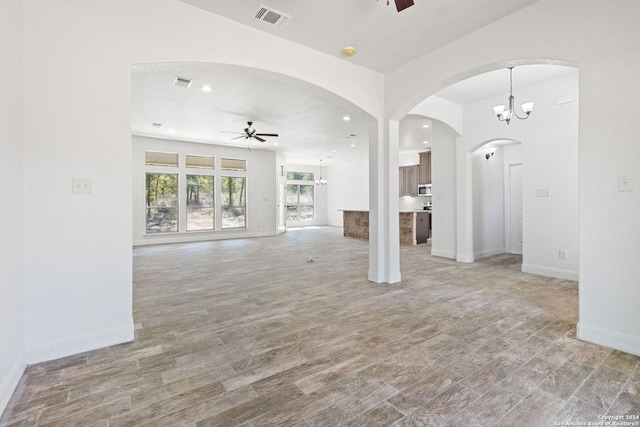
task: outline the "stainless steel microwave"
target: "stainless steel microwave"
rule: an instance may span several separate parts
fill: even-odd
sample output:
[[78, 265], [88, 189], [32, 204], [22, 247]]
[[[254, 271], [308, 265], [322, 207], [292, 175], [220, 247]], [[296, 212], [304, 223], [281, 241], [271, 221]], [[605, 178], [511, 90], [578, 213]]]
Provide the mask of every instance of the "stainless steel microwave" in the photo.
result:
[[418, 187], [418, 195], [421, 196], [431, 196], [432, 194], [431, 188], [431, 184], [420, 184]]

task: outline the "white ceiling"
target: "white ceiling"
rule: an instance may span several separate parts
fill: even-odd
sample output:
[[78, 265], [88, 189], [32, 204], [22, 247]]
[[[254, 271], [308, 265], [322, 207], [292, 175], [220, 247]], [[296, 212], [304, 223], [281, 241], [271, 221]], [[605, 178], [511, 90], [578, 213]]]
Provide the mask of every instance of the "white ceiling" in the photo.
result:
[[[366, 158], [368, 151], [368, 124], [357, 112], [347, 110], [321, 96], [277, 79], [272, 75], [254, 70], [200, 63], [135, 65], [132, 76], [132, 132], [136, 135], [269, 150], [281, 152], [287, 156], [289, 163], [318, 164], [320, 159], [338, 158], [342, 160]], [[226, 132], [242, 132], [248, 121], [252, 121], [257, 133], [277, 133], [280, 137], [272, 138], [266, 137], [264, 143], [254, 140], [232, 139], [239, 135]], [[172, 85], [176, 76], [193, 80], [193, 84], [187, 88]], [[213, 89], [210, 93], [200, 90], [203, 85], [210, 85]], [[342, 119], [347, 114], [352, 118], [349, 122]], [[160, 123], [162, 127], [154, 127], [152, 123]], [[330, 160], [322, 164], [331, 164]]]
[[[257, 29], [380, 72], [385, 72], [425, 54], [536, 2], [537, 0], [416, 0], [414, 5], [398, 13], [392, 0], [388, 6], [385, 0], [180, 0], [184, 2]], [[252, 19], [261, 4], [292, 17], [281, 29], [263, 22]], [[353, 58], [342, 57], [341, 52], [346, 45], [356, 47], [357, 53]]]
[[[330, 165], [337, 160], [364, 159], [368, 153], [368, 127], [365, 118], [318, 93], [264, 71], [201, 63], [163, 63], [134, 66], [132, 77], [132, 132], [136, 135], [273, 150], [285, 154], [290, 163], [316, 164], [323, 158], [323, 165]], [[308, 0], [267, 0], [267, 5], [294, 16], [283, 29], [265, 28], [266, 31], [327, 52], [352, 44], [359, 49], [354, 61], [376, 69], [387, 69], [435, 47], [504, 15], [506, 10], [512, 11], [535, 2], [522, 0], [496, 1], [461, 0], [456, 3], [454, 31], [448, 28], [454, 17], [451, 2], [444, 0], [416, 0], [416, 5], [398, 13], [392, 3], [388, 8], [385, 0], [312, 1]], [[499, 70], [468, 79], [443, 90], [436, 95], [462, 105], [499, 94], [508, 95], [508, 70]], [[268, 25], [249, 19], [261, 3], [253, 0], [182, 0], [258, 28]], [[407, 116], [400, 124], [400, 152], [418, 152], [430, 147], [431, 129], [422, 127], [430, 121], [420, 116]], [[514, 68], [514, 89], [548, 81], [576, 71], [567, 67], [533, 65]], [[236, 135], [227, 132], [242, 132], [248, 121], [253, 121], [258, 133], [279, 133], [279, 138], [269, 138], [263, 143], [253, 140], [233, 139]], [[176, 76], [194, 80], [190, 88], [173, 86]], [[411, 49], [399, 49], [388, 41], [395, 39], [404, 39]], [[357, 46], [368, 46], [378, 53], [374, 55]], [[210, 92], [201, 91], [203, 85], [209, 85], [214, 89]], [[414, 26], [407, 24], [418, 18], [422, 24]], [[348, 122], [341, 120], [346, 114], [353, 118]], [[302, 32], [296, 25], [303, 25], [307, 30]], [[360, 15], [357, 20], [353, 18], [359, 9]], [[161, 123], [161, 127], [153, 127], [152, 123]]]

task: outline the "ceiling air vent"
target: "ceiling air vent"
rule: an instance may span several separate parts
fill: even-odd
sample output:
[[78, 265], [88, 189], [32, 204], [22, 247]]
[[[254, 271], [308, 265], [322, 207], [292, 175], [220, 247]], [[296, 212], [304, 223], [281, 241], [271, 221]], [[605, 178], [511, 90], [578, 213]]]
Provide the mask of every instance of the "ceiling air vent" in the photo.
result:
[[254, 19], [264, 22], [277, 27], [281, 29], [290, 18], [291, 20], [291, 16], [285, 14], [263, 5], [260, 6], [253, 16]]
[[194, 82], [192, 80], [180, 77], [176, 77], [174, 80], [173, 85], [187, 88]]

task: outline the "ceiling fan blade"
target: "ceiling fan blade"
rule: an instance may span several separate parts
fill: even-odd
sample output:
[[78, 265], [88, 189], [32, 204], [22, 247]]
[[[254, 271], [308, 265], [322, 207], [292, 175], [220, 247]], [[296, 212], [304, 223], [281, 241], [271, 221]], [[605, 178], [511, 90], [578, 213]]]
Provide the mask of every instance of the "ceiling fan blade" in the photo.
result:
[[252, 137], [261, 142], [265, 142], [266, 140], [256, 135], [255, 135]]
[[219, 131], [222, 133], [228, 133], [235, 134], [244, 135], [244, 133], [243, 132], [239, 132], [225, 131]]
[[253, 135], [255, 136], [259, 136], [274, 137], [278, 137], [278, 134], [268, 133], [257, 133]]
[[247, 137], [244, 135], [240, 135], [242, 136], [238, 136], [236, 137], [230, 139], [233, 140], [244, 138], [246, 139]]
[[400, 12], [405, 9], [409, 7], [414, 5], [414, 1], [412, 0], [395, 0], [397, 11]]

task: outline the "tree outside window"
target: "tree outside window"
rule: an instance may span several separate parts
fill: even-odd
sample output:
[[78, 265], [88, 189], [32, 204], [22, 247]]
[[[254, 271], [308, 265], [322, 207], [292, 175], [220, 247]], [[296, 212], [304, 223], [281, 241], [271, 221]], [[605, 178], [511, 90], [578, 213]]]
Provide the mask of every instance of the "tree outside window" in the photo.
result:
[[304, 184], [287, 184], [287, 191], [286, 199], [287, 207], [287, 220], [292, 221], [297, 221], [312, 220], [315, 218], [314, 195], [314, 185]]
[[147, 173], [146, 176], [146, 233], [178, 232], [178, 174], [171, 174]]
[[238, 228], [246, 228], [246, 177], [235, 177], [223, 176], [221, 179], [221, 207], [222, 215], [221, 217], [223, 229]]
[[187, 214], [186, 223], [187, 231], [210, 230], [214, 229], [214, 176], [191, 175], [187, 175], [187, 190], [186, 194], [187, 202]]

